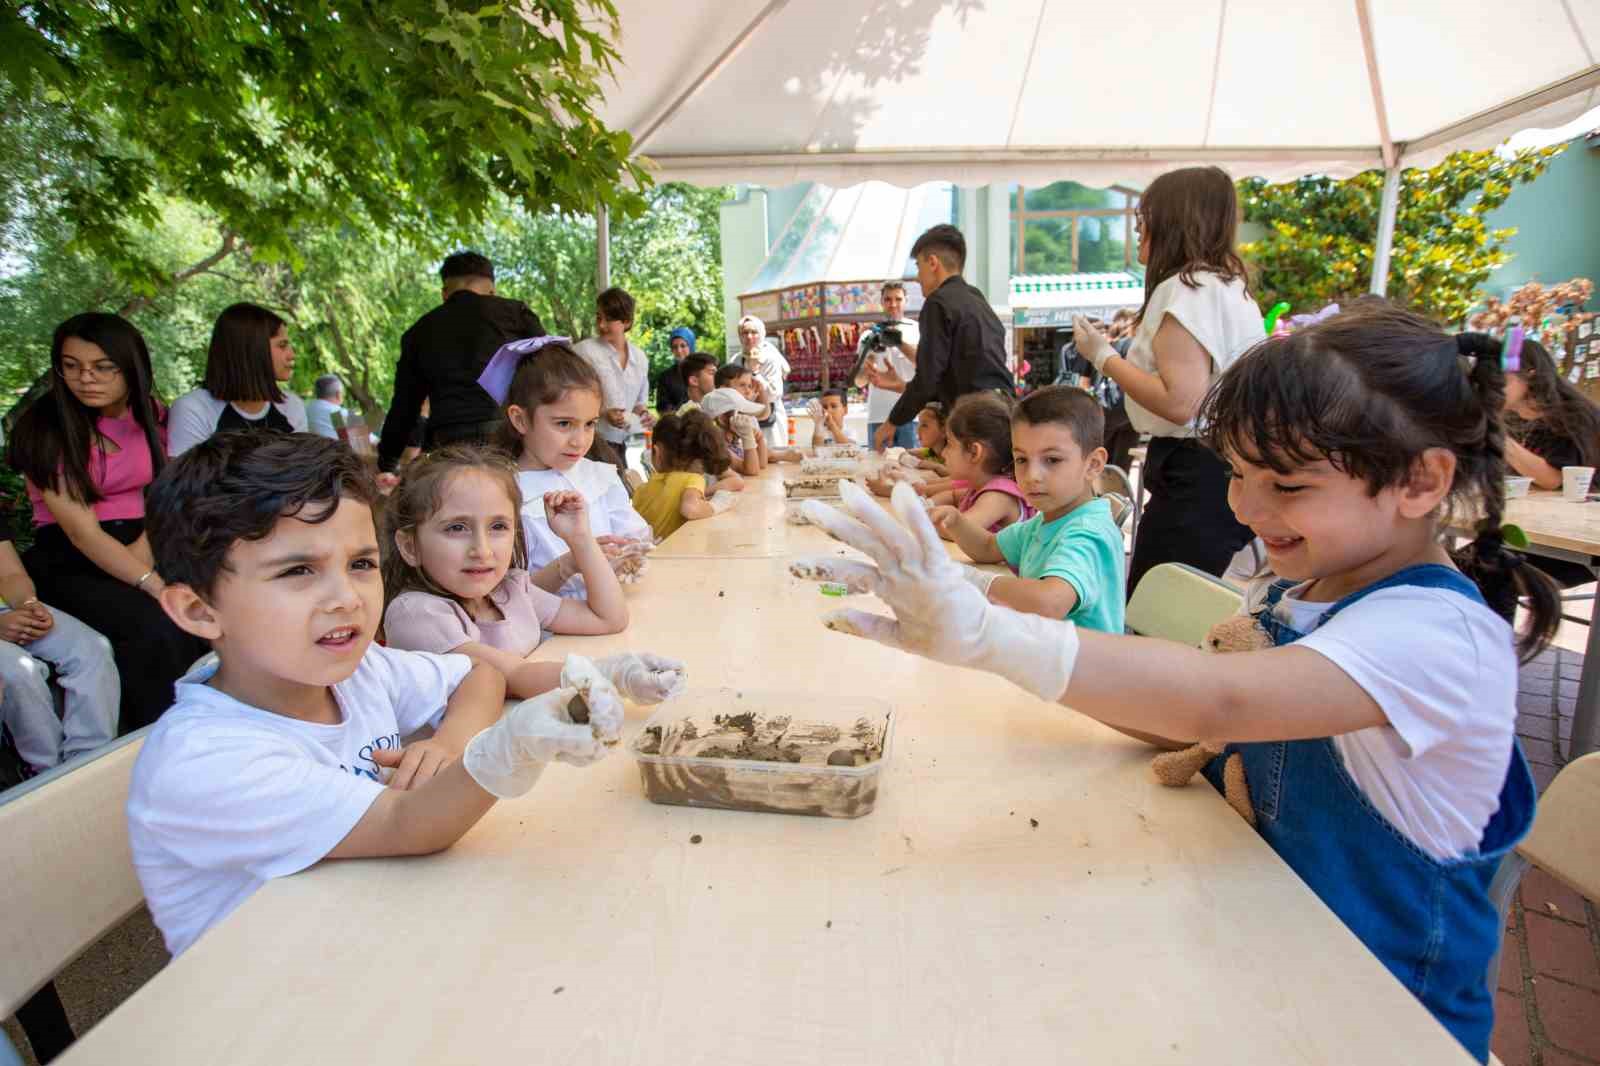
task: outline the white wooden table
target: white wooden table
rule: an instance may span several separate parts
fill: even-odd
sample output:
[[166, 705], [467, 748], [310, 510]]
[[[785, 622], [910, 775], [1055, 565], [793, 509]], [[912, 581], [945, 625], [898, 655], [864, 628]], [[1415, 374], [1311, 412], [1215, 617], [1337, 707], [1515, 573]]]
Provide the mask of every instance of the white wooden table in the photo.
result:
[[[1208, 786], [1166, 790], [1152, 781], [1147, 748], [987, 675], [937, 665], [822, 629], [816, 615], [838, 603], [788, 575], [781, 555], [686, 559], [671, 550], [725, 526], [757, 524], [762, 508], [688, 525], [629, 592], [634, 624], [620, 637], [555, 640], [544, 652], [650, 649], [684, 658], [694, 686], [736, 685], [795, 694], [791, 711], [834, 693], [869, 694], [894, 703], [898, 721], [875, 812], [851, 822], [656, 806], [644, 800], [634, 762], [622, 752], [587, 771], [553, 765], [529, 796], [499, 805], [453, 849], [429, 858], [328, 863], [268, 885], [88, 1035], [62, 1061], [71, 1064], [491, 1063], [720, 1064], [989, 1064], [1002, 1063], [1463, 1064], [1470, 1058]], [[648, 712], [630, 711], [630, 737]]]
[[[1503, 521], [1519, 525], [1528, 536], [1528, 553], [1579, 563], [1600, 579], [1600, 502], [1573, 502], [1565, 500], [1559, 492], [1536, 491], [1523, 498], [1508, 501]], [[1575, 709], [1569, 759], [1600, 748], [1600, 631], [1591, 621]]]

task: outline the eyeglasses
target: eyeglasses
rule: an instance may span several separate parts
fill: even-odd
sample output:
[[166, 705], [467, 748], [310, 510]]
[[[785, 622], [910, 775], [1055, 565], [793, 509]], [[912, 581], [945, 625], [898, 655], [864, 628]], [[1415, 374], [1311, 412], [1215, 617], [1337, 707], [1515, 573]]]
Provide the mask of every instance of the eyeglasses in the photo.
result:
[[88, 365], [81, 365], [74, 363], [64, 363], [56, 369], [56, 373], [65, 380], [80, 379], [87, 378], [94, 381], [109, 381], [121, 375], [121, 369], [114, 363], [107, 361]]

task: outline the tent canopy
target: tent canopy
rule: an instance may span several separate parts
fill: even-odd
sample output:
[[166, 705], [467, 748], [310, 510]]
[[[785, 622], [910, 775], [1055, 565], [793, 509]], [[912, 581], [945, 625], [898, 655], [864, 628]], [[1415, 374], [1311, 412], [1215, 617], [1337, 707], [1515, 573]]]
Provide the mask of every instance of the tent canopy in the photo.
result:
[[1279, 180], [1310, 173], [1344, 176], [1388, 164], [1429, 165], [1455, 149], [1489, 147], [1522, 127], [1560, 125], [1600, 102], [1600, 0], [1137, 0], [1096, 6], [1046, 0], [619, 0], [622, 60], [600, 113], [612, 127], [629, 130], [662, 179], [701, 183], [820, 181], [842, 187], [873, 179], [909, 186], [932, 180], [972, 185], [1007, 179], [1032, 185], [1067, 179], [1102, 187], [1115, 181], [1144, 181], [1179, 164], [1213, 162], [1237, 177], [1256, 175]]

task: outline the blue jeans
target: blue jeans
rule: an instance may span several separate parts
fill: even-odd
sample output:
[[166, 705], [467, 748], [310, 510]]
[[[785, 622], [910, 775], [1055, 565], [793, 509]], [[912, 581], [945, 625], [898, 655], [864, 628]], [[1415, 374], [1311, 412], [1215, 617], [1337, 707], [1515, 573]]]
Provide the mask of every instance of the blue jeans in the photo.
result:
[[[893, 440], [893, 446], [909, 449], [915, 449], [918, 445], [915, 422], [910, 422], [898, 427]], [[877, 430], [884, 424], [881, 422], [869, 424], [867, 428], [868, 443], [871, 445], [875, 442]]]
[[[0, 715], [13, 736], [20, 756], [31, 766], [40, 771], [72, 757], [98, 748], [116, 738], [120, 697], [120, 679], [107, 638], [60, 609], [50, 608], [54, 623], [49, 632], [24, 646], [0, 641], [0, 678], [4, 684]], [[57, 682], [65, 692], [64, 715], [58, 718], [48, 680], [53, 665]], [[11, 609], [0, 607], [0, 614]]]

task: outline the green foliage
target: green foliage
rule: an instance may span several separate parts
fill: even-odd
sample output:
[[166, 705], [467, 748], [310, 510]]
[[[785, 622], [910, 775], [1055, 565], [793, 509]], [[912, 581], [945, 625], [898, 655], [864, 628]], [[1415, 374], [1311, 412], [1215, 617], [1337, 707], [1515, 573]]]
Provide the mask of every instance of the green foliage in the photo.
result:
[[[1503, 244], [1516, 230], [1488, 228], [1484, 217], [1505, 202], [1516, 185], [1532, 182], [1564, 148], [1555, 147], [1503, 159], [1491, 151], [1454, 153], [1433, 168], [1402, 171], [1388, 288], [1391, 299], [1447, 323], [1460, 322], [1481, 299], [1480, 287], [1494, 269], [1510, 260]], [[1262, 308], [1287, 300], [1296, 312], [1312, 312], [1333, 301], [1348, 300], [1369, 289], [1384, 172], [1375, 169], [1343, 181], [1312, 177], [1274, 186], [1255, 178], [1238, 182], [1245, 221], [1265, 225], [1267, 235], [1240, 248], [1250, 265], [1256, 297]]]
[[439, 0], [305, 0], [292, 4], [237, 0], [178, 5], [167, 0], [35, 0], [0, 10], [0, 83], [10, 86], [11, 102], [39, 100], [54, 110], [57, 193], [71, 216], [76, 242], [141, 295], [153, 296], [171, 276], [141, 238], [160, 223], [166, 198], [185, 200], [247, 245], [260, 262], [302, 265], [305, 228], [368, 227], [414, 241], [433, 241], [441, 231], [472, 232], [507, 198], [528, 211], [589, 211], [600, 200], [622, 216], [643, 207], [635, 186], [649, 183], [646, 173], [628, 158], [630, 137], [605, 127], [590, 111], [613, 64], [616, 12], [610, 0], [520, 0], [515, 6]]
[[[1029, 219], [1026, 225], [1022, 272], [1029, 274], [1121, 271], [1126, 269], [1125, 256], [1129, 225], [1125, 216], [1084, 216], [1076, 218]], [[1123, 209], [1131, 196], [1117, 189], [1098, 189], [1063, 180], [1038, 189], [1027, 188], [1024, 201], [1028, 211], [1067, 211], [1089, 209]], [[1072, 251], [1072, 228], [1075, 222], [1078, 229], [1078, 257], [1074, 263]], [[1012, 207], [1015, 212], [1016, 193], [1012, 192]]]
[[[645, 213], [611, 227], [612, 284], [626, 289], [636, 300], [636, 320], [629, 336], [649, 354], [655, 370], [671, 364], [669, 337], [671, 329], [686, 325], [718, 351], [724, 333], [719, 208], [729, 195], [727, 189], [670, 184], [649, 189]], [[594, 332], [596, 231], [592, 217], [573, 218], [554, 213], [530, 216], [509, 212], [490, 240], [488, 254], [495, 261], [501, 287], [528, 301], [551, 332], [580, 338]]]

